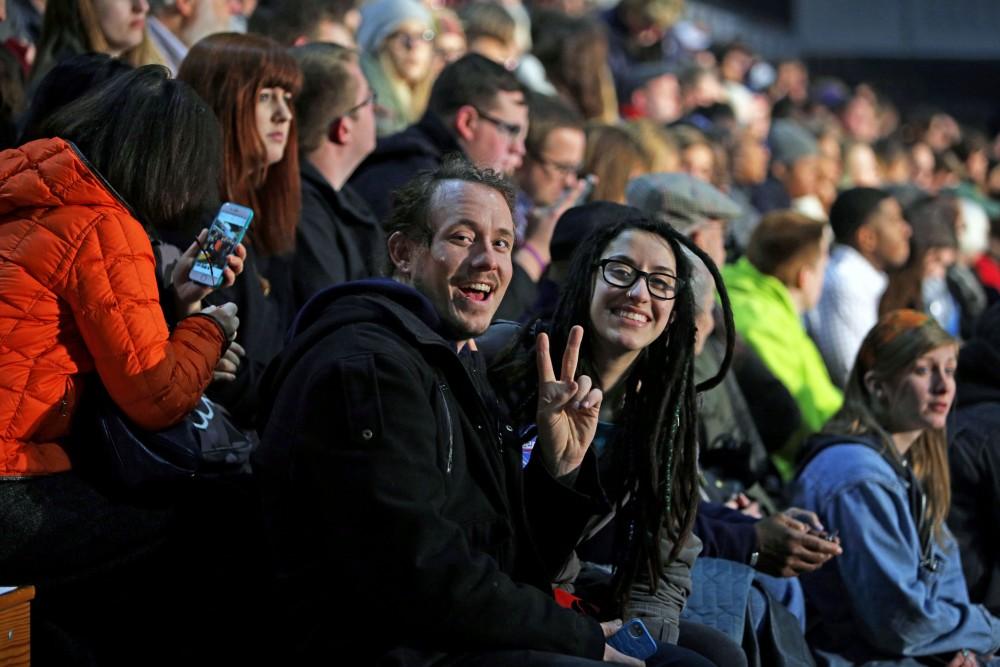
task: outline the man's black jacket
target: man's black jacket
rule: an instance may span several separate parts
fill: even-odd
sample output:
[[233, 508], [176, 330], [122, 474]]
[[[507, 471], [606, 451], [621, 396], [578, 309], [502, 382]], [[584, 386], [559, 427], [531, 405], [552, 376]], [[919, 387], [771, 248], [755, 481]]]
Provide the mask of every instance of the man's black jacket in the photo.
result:
[[320, 290], [336, 284], [379, 276], [386, 252], [384, 232], [374, 214], [361, 197], [346, 185], [338, 192], [307, 159], [301, 162], [302, 196], [302, 214], [297, 230], [296, 250], [293, 258], [292, 275], [296, 303], [299, 307]]
[[[429, 302], [415, 290], [390, 281], [363, 281], [330, 288], [311, 300], [292, 326], [290, 344], [268, 371], [264, 393], [274, 400], [255, 465], [262, 489], [265, 518], [276, 553], [278, 575], [298, 636], [294, 638], [295, 649], [312, 664], [341, 655], [344, 647], [363, 652], [373, 662], [390, 651], [399, 664], [424, 665], [444, 653], [523, 648], [600, 658], [605, 640], [596, 621], [555, 605], [547, 584], [576, 542], [595, 500], [552, 479], [539, 464], [520, 471], [521, 452], [514, 434], [501, 419], [480, 366], [458, 356], [454, 344], [441, 336], [438, 318]], [[591, 459], [576, 481], [576, 489], [597, 487], [595, 462]], [[525, 506], [532, 507], [530, 527]]]

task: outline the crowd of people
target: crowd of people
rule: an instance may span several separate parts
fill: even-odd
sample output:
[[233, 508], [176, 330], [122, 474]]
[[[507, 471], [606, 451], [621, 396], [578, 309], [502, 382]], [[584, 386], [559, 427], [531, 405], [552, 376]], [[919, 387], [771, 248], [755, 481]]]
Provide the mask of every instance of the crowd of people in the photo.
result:
[[[683, 0], [626, 0], [603, 6], [572, 0], [0, 0], [0, 449], [0, 584], [33, 585], [32, 657], [40, 665], [275, 663], [582, 667], [603, 662], [642, 665], [612, 638], [630, 619], [641, 619], [653, 645], [643, 664], [655, 666], [883, 665], [1000, 665], [1000, 173], [1000, 138], [937, 109], [901, 109], [872, 85], [812, 76], [801, 60], [769, 61], [740, 41], [715, 41], [708, 27], [685, 20]], [[138, 431], [153, 433], [182, 423], [205, 398], [256, 446], [249, 467], [141, 495], [101, 485], [85, 462], [95, 395], [103, 393]], [[191, 279], [223, 201], [253, 210], [248, 232], [222, 263], [217, 285]]]

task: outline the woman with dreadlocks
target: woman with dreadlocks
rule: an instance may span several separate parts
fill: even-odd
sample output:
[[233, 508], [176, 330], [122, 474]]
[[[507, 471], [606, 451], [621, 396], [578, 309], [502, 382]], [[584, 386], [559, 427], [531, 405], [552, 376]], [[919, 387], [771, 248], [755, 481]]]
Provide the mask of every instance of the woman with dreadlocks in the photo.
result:
[[[703, 261], [721, 286], [716, 269], [706, 256], [670, 226], [650, 220], [635, 208], [615, 205], [608, 222], [584, 239], [574, 254], [547, 333], [534, 334], [545, 325], [530, 326], [493, 364], [493, 378], [518, 424], [533, 424], [546, 419], [545, 398], [532, 388], [537, 386], [533, 346], [543, 358], [551, 346], [551, 358], [560, 359], [567, 348], [579, 347], [579, 368], [562, 368], [563, 377], [588, 376], [603, 392], [600, 422], [594, 441], [574, 452], [555, 452], [540, 448], [530, 453], [541, 458], [546, 470], [568, 484], [585, 475], [598, 475], [607, 497], [585, 526], [575, 527], [583, 537], [566, 562], [551, 565], [563, 568], [556, 582], [579, 598], [602, 619], [642, 617], [654, 637], [671, 644], [678, 641], [680, 613], [690, 589], [690, 569], [701, 545], [692, 531], [698, 499], [696, 391], [718, 383], [723, 373], [696, 388], [693, 372], [695, 336], [695, 301], [690, 284], [692, 253]], [[742, 652], [733, 644], [735, 655], [718, 664], [746, 664]], [[714, 664], [699, 656], [689, 654], [686, 664]], [[732, 329], [728, 300], [723, 293], [729, 337]], [[664, 646], [661, 650], [675, 653], [683, 649]], [[728, 366], [732, 340], [722, 370]]]

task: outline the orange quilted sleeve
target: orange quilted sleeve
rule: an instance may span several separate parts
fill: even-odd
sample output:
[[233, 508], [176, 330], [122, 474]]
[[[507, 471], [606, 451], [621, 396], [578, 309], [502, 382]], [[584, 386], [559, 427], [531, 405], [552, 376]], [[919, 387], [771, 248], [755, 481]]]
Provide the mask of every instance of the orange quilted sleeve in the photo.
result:
[[157, 430], [175, 424], [193, 409], [212, 377], [212, 372], [220, 357], [223, 341], [222, 330], [205, 316], [184, 319], [170, 333], [160, 307], [152, 248], [144, 230], [136, 220], [111, 209], [98, 209], [89, 213], [95, 217], [82, 239], [77, 255], [68, 270], [60, 296], [69, 304], [80, 332], [95, 362], [96, 368], [111, 397], [130, 418], [144, 429]]

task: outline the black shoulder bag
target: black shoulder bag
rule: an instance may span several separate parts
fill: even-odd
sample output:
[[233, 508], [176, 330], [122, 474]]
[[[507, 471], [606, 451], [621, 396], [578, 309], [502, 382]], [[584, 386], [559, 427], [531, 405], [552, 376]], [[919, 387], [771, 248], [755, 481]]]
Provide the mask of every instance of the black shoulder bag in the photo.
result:
[[148, 431], [134, 424], [113, 401], [98, 378], [94, 377], [88, 384], [74, 423], [73, 434], [67, 449], [75, 469], [99, 486], [111, 493], [152, 498], [188, 483], [250, 474], [249, 458], [258, 441], [255, 433], [244, 433], [231, 423], [222, 407], [203, 396], [193, 411], [176, 425], [157, 431]]

